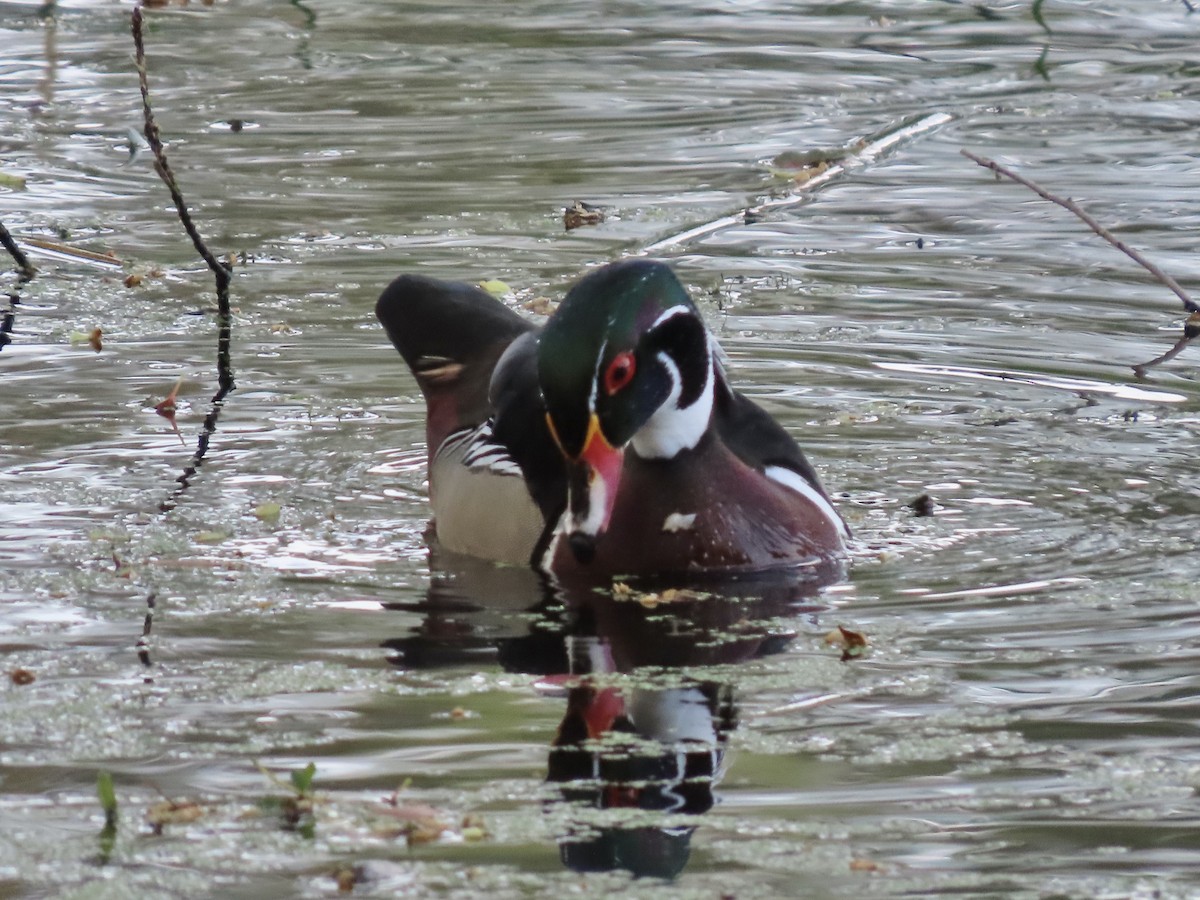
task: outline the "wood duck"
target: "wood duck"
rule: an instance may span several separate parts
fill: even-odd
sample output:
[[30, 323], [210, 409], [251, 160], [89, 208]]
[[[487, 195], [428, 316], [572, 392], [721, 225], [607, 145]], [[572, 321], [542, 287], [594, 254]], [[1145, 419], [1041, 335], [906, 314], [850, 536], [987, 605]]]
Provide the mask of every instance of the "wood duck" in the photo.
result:
[[817, 566], [842, 558], [847, 530], [798, 445], [764, 410], [729, 386], [719, 347], [669, 266], [645, 259], [630, 259], [601, 267], [579, 280], [541, 330], [478, 287], [405, 274], [385, 288], [375, 314], [416, 378], [426, 400], [430, 495], [438, 541], [445, 549], [500, 561], [529, 564], [551, 576], [588, 578], [627, 575], [727, 574], [778, 567]]

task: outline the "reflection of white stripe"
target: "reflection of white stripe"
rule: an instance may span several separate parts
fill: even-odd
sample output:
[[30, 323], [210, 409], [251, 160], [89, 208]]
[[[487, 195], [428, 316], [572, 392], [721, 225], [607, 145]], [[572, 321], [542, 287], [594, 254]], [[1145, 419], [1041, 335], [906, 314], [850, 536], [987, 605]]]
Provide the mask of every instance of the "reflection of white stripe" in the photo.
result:
[[849, 532], [844, 522], [827, 499], [803, 477], [793, 470], [780, 466], [769, 466], [763, 471], [768, 477], [802, 495], [821, 511], [826, 517], [838, 530], [844, 538], [849, 538]]

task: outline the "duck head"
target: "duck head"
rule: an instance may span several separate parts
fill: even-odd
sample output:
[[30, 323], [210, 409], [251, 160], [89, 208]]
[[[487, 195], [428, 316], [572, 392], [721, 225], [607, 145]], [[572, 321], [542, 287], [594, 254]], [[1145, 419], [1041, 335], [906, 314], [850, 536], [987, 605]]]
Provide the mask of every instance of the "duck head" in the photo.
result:
[[539, 381], [550, 430], [567, 463], [568, 502], [562, 528], [577, 559], [586, 564], [594, 555], [596, 542], [607, 527], [618, 490], [624, 454], [629, 448], [643, 458], [669, 459], [697, 445], [709, 426], [713, 403], [715, 345], [685, 290], [667, 265], [647, 260], [628, 260], [608, 265], [586, 276], [571, 289], [539, 337], [537, 356]]

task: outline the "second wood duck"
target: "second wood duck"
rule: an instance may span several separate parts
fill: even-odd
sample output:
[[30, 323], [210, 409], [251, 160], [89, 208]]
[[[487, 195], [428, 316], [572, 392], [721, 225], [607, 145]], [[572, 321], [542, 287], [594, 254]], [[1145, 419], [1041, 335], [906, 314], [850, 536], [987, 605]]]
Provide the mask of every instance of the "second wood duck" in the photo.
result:
[[417, 380], [426, 400], [430, 495], [438, 541], [448, 550], [532, 566], [560, 578], [721, 573], [818, 564], [842, 557], [848, 532], [798, 445], [764, 410], [729, 386], [719, 349], [684, 288], [666, 264], [636, 258], [601, 267], [579, 280], [541, 330], [478, 287], [406, 274], [391, 282], [377, 303], [376, 314]]

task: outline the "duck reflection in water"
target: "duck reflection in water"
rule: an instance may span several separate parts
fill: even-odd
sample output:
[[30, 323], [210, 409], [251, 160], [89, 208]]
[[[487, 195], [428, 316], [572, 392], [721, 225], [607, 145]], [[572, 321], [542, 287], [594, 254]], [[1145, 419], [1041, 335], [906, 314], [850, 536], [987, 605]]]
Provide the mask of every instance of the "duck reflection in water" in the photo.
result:
[[396, 664], [411, 669], [456, 665], [500, 665], [504, 670], [540, 676], [538, 687], [544, 694], [565, 697], [566, 710], [550, 747], [546, 775], [572, 809], [558, 838], [563, 863], [577, 872], [622, 869], [638, 875], [672, 879], [686, 867], [697, 817], [713, 807], [729, 736], [738, 725], [734, 689], [728, 672], [706, 673], [706, 667], [732, 665], [784, 650], [796, 633], [785, 624], [817, 613], [816, 593], [841, 573], [835, 568], [784, 577], [777, 573], [674, 590], [648, 583], [614, 590], [553, 586], [530, 570], [507, 568], [435, 549], [432, 555], [433, 581], [422, 603], [393, 605], [424, 616], [409, 635], [385, 642]]

